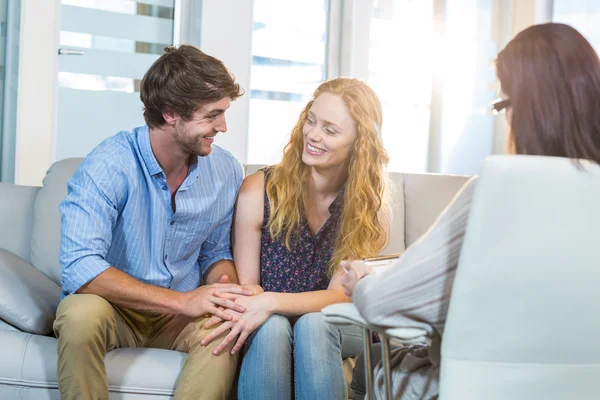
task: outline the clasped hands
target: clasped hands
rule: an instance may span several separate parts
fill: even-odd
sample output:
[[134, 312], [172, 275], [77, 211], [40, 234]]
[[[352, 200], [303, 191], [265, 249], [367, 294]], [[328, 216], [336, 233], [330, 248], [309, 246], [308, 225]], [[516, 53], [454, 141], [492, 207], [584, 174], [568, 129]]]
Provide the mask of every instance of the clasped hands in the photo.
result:
[[260, 285], [238, 285], [230, 283], [227, 276], [222, 276], [218, 283], [200, 287], [196, 291], [204, 290], [199, 301], [204, 304], [198, 304], [198, 308], [204, 311], [203, 315], [209, 314], [213, 315], [204, 323], [203, 328], [209, 328], [219, 325], [201, 341], [202, 345], [207, 345], [226, 332], [230, 331], [221, 342], [213, 351], [213, 355], [219, 355], [232, 341], [237, 340], [231, 351], [232, 355], [239, 351], [250, 334], [264, 322], [272, 313], [272, 299], [269, 293], [265, 293]]

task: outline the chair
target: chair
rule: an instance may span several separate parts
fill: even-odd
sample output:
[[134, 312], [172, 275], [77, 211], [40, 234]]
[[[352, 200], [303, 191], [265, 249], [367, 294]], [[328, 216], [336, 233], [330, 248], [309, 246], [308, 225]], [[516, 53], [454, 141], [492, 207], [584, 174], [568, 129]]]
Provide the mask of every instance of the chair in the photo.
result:
[[578, 166], [568, 159], [530, 156], [495, 156], [487, 159], [477, 187], [453, 289], [442, 345], [440, 400], [501, 399], [521, 400], [600, 399], [600, 350], [597, 334], [600, 330], [600, 295], [598, 289], [600, 282], [600, 166], [584, 161]]
[[365, 374], [368, 399], [374, 399], [372, 355], [371, 342], [372, 332], [377, 332], [381, 339], [381, 347], [384, 372], [385, 390], [386, 400], [391, 400], [390, 342], [391, 340], [399, 344], [403, 344], [428, 343], [427, 333], [424, 330], [415, 328], [394, 328], [388, 329], [369, 324], [365, 319], [361, 317], [355, 306], [351, 303], [337, 303], [325, 307], [322, 311], [325, 315], [325, 320], [333, 324], [344, 325], [360, 325], [363, 329]]
[[[594, 311], [600, 306], [600, 295], [597, 290], [600, 279], [600, 206], [600, 167], [587, 161], [575, 162], [562, 158], [531, 156], [492, 156], [487, 159], [478, 182], [452, 293], [442, 344], [440, 400], [502, 399], [521, 400], [600, 399], [600, 348], [594, 334], [600, 330], [600, 315]], [[334, 323], [353, 323], [365, 328], [365, 361], [369, 398], [373, 399], [370, 358], [370, 330], [381, 332], [386, 391], [386, 398], [390, 399], [389, 339], [397, 339], [403, 343], [427, 340], [423, 333], [401, 327], [386, 330], [366, 323], [352, 304], [337, 304], [325, 308], [326, 319]]]

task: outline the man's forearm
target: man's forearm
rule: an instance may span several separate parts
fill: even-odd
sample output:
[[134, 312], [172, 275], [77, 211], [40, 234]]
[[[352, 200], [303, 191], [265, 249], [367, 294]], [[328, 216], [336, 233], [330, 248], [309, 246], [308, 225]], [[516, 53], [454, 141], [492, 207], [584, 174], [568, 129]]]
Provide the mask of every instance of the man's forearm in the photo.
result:
[[184, 294], [176, 291], [143, 283], [114, 267], [110, 267], [91, 281], [81, 287], [77, 292], [79, 294], [94, 294], [102, 297], [111, 303], [123, 307], [138, 310], [166, 314], [180, 314], [180, 310], [183, 303]]
[[218, 282], [224, 274], [229, 278], [229, 282], [237, 284], [239, 283], [239, 281], [233, 262], [229, 260], [220, 260], [213, 264], [207, 271], [204, 276], [205, 284], [210, 285]]

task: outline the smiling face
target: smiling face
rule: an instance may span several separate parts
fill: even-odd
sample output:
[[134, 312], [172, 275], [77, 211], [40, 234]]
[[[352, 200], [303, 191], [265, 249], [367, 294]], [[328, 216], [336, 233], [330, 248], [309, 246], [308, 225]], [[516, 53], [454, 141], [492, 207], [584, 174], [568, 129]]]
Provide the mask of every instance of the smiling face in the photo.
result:
[[349, 163], [351, 152], [357, 137], [357, 127], [346, 105], [340, 96], [325, 92], [317, 97], [308, 111], [308, 115], [303, 127], [304, 145], [302, 160], [308, 166], [328, 169], [345, 166]]
[[175, 116], [175, 125], [173, 137], [175, 142], [184, 152], [200, 156], [206, 156], [210, 154], [212, 150], [212, 145], [214, 138], [218, 132], [226, 132], [227, 128], [225, 117], [225, 112], [230, 106], [230, 98], [224, 98], [216, 102], [207, 104], [195, 111], [191, 119], [187, 121], [183, 120], [180, 116]]

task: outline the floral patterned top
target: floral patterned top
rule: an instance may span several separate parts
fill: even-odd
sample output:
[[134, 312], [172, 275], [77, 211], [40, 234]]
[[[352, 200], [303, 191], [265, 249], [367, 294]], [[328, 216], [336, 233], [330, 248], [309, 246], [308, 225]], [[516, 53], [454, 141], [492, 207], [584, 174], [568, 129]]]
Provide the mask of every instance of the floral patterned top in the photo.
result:
[[270, 213], [270, 205], [266, 190], [266, 184], [268, 180], [270, 167], [263, 170], [265, 177], [264, 212], [261, 243], [261, 285], [265, 291], [288, 293], [294, 293], [321, 290], [327, 289], [330, 280], [327, 274], [328, 266], [334, 249], [337, 233], [338, 222], [342, 211], [344, 187], [341, 189], [332, 203], [329, 207], [330, 216], [318, 232], [314, 236], [311, 231], [305, 215], [303, 215], [298, 234], [292, 236], [291, 245], [291, 251], [287, 249], [284, 238], [277, 240], [272, 239], [267, 225]]

